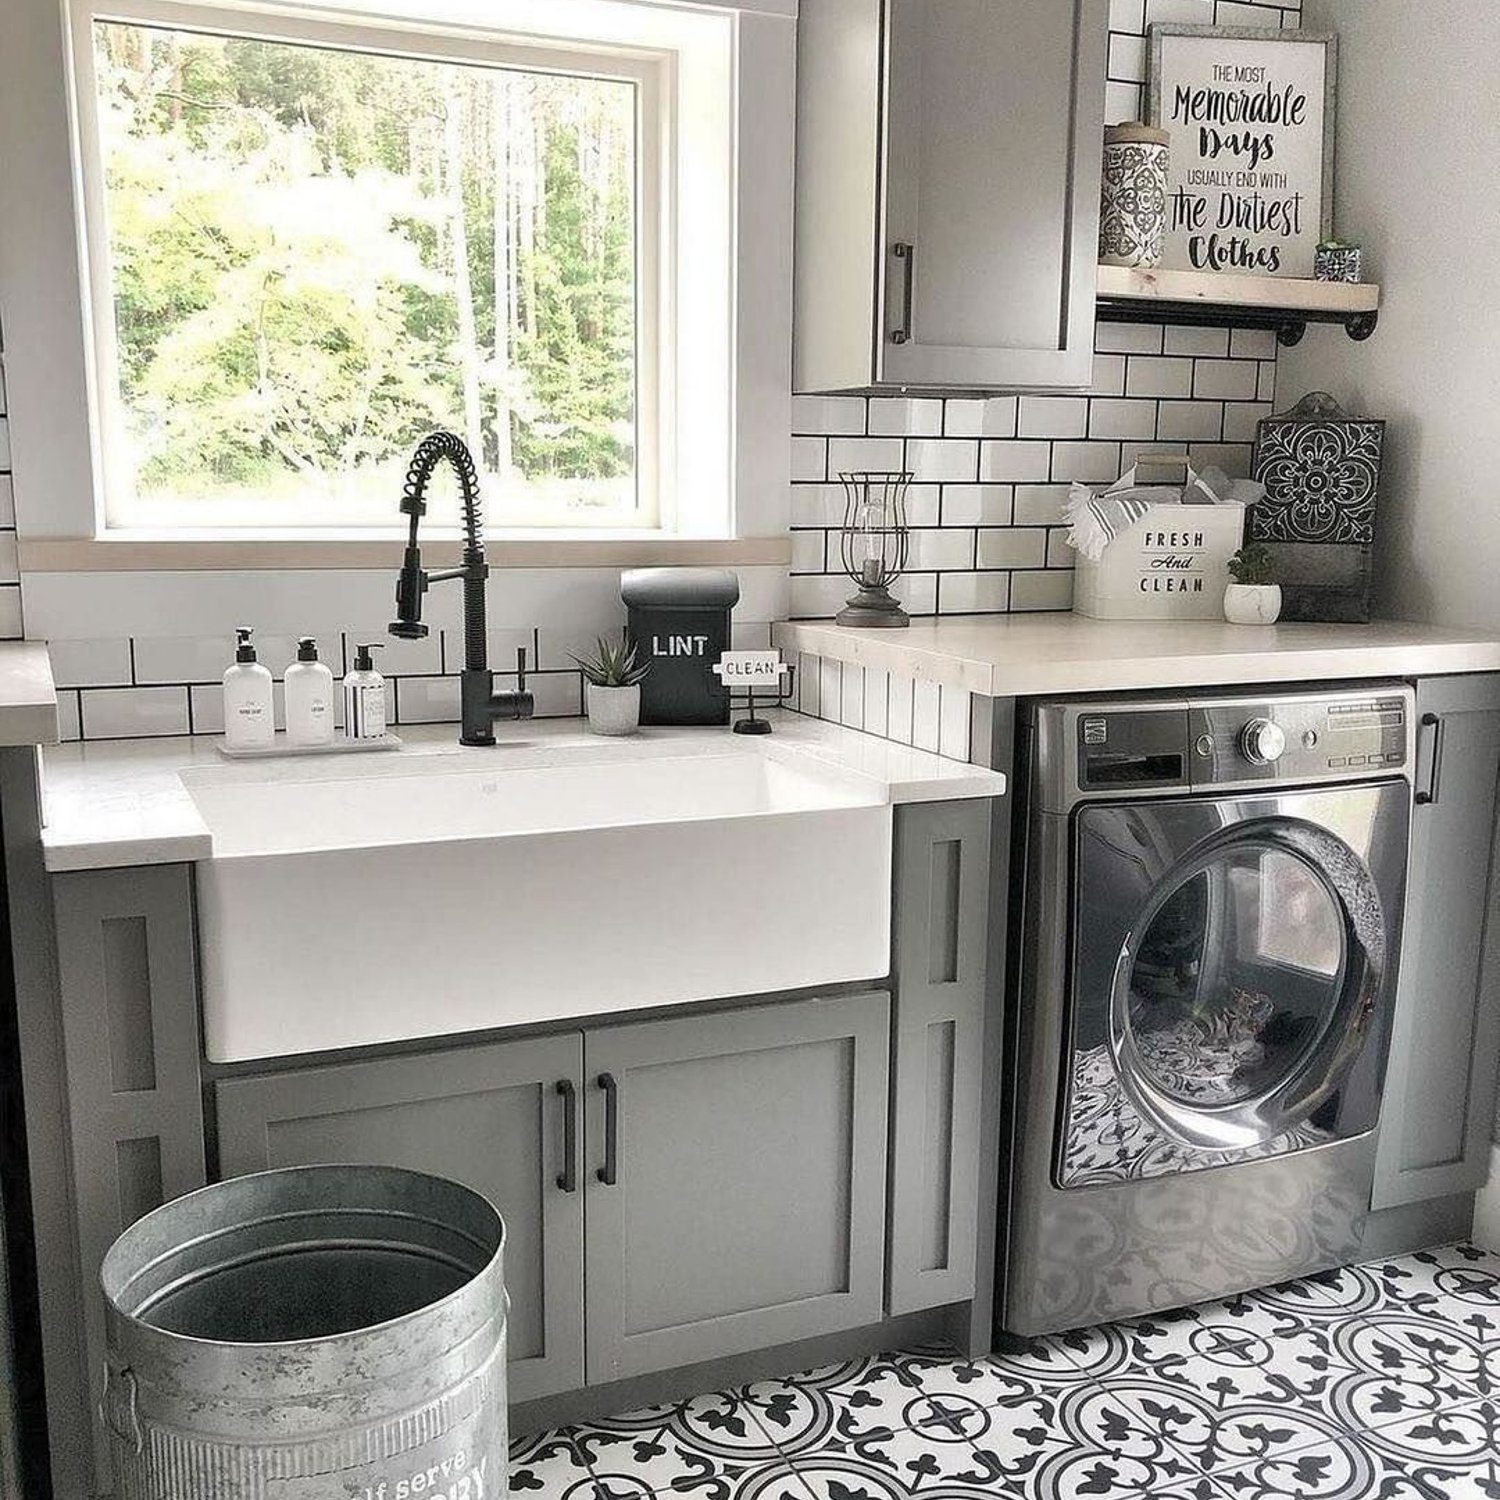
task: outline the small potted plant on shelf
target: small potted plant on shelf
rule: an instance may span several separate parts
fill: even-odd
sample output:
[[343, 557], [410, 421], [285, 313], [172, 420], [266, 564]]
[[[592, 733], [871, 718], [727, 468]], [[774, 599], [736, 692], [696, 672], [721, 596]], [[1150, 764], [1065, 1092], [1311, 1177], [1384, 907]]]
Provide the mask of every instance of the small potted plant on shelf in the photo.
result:
[[1227, 584], [1224, 601], [1224, 617], [1230, 623], [1248, 625], [1271, 625], [1278, 619], [1282, 606], [1282, 590], [1273, 580], [1274, 567], [1272, 554], [1266, 546], [1254, 542], [1243, 547], [1229, 560], [1228, 567], [1233, 581]]
[[601, 636], [597, 640], [597, 653], [592, 657], [573, 657], [585, 677], [585, 699], [590, 731], [602, 735], [624, 735], [632, 733], [639, 727], [641, 694], [639, 685], [648, 673], [649, 665], [639, 660], [636, 646], [623, 635], [618, 643], [612, 643]]

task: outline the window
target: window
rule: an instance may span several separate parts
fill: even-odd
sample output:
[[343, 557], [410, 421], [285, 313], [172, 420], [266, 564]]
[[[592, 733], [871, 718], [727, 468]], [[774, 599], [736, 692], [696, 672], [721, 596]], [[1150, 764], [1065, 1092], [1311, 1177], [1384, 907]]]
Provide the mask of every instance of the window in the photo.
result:
[[[95, 431], [106, 530], [148, 532], [390, 527], [411, 448], [437, 426], [465, 435], [481, 469], [490, 526], [650, 529], [673, 522], [677, 399], [671, 387], [674, 263], [662, 226], [674, 222], [666, 137], [672, 117], [667, 56], [650, 50], [392, 30], [141, 0], [75, 18], [75, 56], [93, 325]], [[451, 488], [435, 498], [436, 520], [456, 521]]]

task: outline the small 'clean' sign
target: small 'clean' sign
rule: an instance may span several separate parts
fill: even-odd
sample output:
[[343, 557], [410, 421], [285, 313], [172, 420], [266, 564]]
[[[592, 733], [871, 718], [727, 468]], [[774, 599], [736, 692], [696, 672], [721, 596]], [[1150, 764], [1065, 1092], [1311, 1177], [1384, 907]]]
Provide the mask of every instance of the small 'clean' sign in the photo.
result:
[[731, 651], [723, 653], [719, 661], [712, 669], [720, 678], [726, 688], [768, 690], [779, 693], [782, 678], [789, 669], [776, 650], [763, 651]]

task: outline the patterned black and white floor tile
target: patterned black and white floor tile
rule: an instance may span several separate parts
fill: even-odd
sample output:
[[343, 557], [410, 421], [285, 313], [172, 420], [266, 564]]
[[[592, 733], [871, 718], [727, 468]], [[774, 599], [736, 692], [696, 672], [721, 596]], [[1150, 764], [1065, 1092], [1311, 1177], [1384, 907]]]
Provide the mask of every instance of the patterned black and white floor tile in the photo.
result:
[[1012, 1340], [985, 1358], [966, 1359], [933, 1347], [890, 1352], [520, 1440], [512, 1448], [510, 1488], [517, 1500], [671, 1500], [1128, 1500], [1500, 1500], [1500, 1255], [1454, 1246], [1322, 1275], [1193, 1308], [1042, 1339]]

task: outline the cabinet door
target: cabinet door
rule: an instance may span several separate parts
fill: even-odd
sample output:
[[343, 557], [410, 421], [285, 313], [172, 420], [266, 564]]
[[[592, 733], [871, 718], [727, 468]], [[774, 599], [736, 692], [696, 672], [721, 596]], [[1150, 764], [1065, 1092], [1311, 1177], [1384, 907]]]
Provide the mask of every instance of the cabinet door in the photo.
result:
[[883, 246], [884, 326], [878, 377], [884, 384], [1087, 387], [1092, 377], [1099, 196], [1107, 42], [1107, 0], [891, 0], [888, 8], [886, 190]]
[[[578, 1190], [576, 1125], [581, 1099], [582, 1035], [564, 1035], [416, 1057], [397, 1057], [219, 1082], [215, 1088], [222, 1173], [226, 1176], [278, 1167], [332, 1163], [392, 1165], [447, 1176], [486, 1195], [506, 1222], [505, 1277], [511, 1301], [508, 1328], [510, 1398], [521, 1401], [582, 1386], [582, 1192]], [[564, 1150], [572, 1129], [576, 1159], [569, 1164]]]
[[1500, 1033], [1500, 1005], [1492, 992], [1500, 977], [1500, 921], [1493, 920], [1492, 847], [1500, 757], [1500, 676], [1435, 678], [1418, 683], [1419, 740], [1407, 905], [1395, 1022], [1381, 1118], [1373, 1207], [1382, 1208], [1477, 1190], [1486, 1180]]
[[984, 1044], [989, 901], [990, 807], [984, 800], [913, 805], [898, 810], [896, 860], [894, 1076], [892, 1093], [889, 1312], [896, 1314], [968, 1300], [975, 1295], [982, 1067]]
[[[98, 1273], [105, 1253], [122, 1230], [161, 1203], [205, 1184], [197, 989], [191, 884], [187, 865], [70, 873], [53, 878], [53, 895], [70, 1130], [71, 1162], [83, 1295], [83, 1321], [92, 1413], [100, 1403], [105, 1336]], [[93, 1421], [96, 1487], [107, 1492], [111, 1467], [101, 1422]]]
[[743, 1009], [594, 1031], [586, 1034], [588, 1171], [587, 1306], [588, 1377], [599, 1383], [875, 1322], [881, 1317], [889, 1001], [885, 992]]

